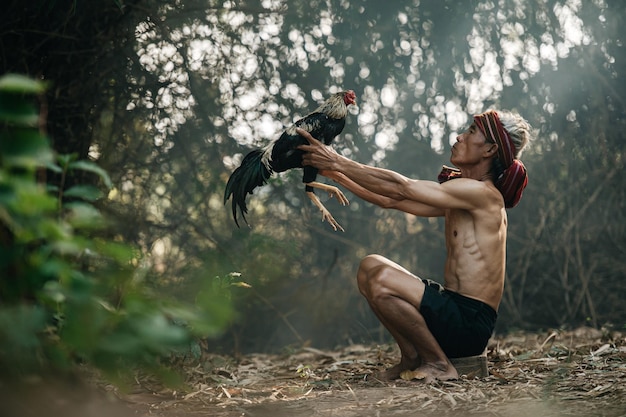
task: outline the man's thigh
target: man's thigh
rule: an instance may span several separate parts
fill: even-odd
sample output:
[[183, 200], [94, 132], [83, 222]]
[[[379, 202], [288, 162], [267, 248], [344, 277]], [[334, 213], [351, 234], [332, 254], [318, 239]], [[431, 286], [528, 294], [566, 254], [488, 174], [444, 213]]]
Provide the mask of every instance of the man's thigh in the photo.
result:
[[384, 289], [385, 293], [402, 299], [410, 303], [419, 311], [425, 287], [424, 282], [417, 276], [398, 264], [386, 258], [379, 255], [372, 255], [370, 261], [370, 267], [375, 268], [382, 268], [379, 283]]

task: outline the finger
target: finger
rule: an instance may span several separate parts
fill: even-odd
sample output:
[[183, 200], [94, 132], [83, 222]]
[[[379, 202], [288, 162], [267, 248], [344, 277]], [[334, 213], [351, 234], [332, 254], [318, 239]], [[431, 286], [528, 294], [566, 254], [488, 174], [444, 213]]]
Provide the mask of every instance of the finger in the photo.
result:
[[309, 132], [303, 129], [298, 127], [297, 129], [296, 127], [296, 132], [307, 140], [311, 145], [316, 145], [314, 144], [322, 143], [313, 137]]
[[[309, 153], [304, 153], [302, 157], [302, 164], [305, 165], [311, 165], [311, 158]], [[304, 149], [300, 149], [303, 147], [299, 146], [298, 149], [299, 149], [307, 151]]]

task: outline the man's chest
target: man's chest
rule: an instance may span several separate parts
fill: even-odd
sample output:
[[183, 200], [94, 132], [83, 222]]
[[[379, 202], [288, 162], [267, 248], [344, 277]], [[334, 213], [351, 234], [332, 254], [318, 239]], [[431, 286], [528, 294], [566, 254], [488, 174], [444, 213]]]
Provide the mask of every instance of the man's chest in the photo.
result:
[[474, 232], [475, 228], [474, 221], [474, 217], [467, 210], [447, 210], [445, 218], [445, 229], [446, 239], [451, 243], [462, 240]]

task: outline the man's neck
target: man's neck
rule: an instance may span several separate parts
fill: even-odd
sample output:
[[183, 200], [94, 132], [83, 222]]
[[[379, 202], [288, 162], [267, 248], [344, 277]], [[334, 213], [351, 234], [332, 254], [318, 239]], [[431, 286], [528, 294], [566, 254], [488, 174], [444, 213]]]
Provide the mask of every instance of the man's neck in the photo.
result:
[[478, 164], [470, 166], [464, 166], [457, 167], [461, 170], [462, 178], [467, 178], [474, 179], [480, 181], [492, 180], [492, 177], [490, 167], [491, 160], [488, 160], [489, 164], [483, 163]]

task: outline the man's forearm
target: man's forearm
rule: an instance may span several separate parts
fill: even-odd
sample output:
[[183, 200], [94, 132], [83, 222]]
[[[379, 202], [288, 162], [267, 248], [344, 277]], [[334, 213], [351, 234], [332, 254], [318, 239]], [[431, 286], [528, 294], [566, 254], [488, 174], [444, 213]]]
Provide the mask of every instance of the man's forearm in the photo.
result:
[[418, 216], [429, 217], [437, 217], [446, 214], [442, 210], [428, 205], [407, 199], [399, 200], [375, 193], [364, 188], [350, 179], [344, 174], [340, 172], [321, 170], [320, 174], [331, 179], [351, 192], [358, 197], [364, 200], [383, 208], [390, 208], [398, 210]]
[[320, 171], [320, 174], [329, 178], [348, 190], [358, 197], [366, 201], [384, 208], [393, 207], [397, 202], [390, 198], [370, 191], [348, 178], [345, 174], [335, 171]]
[[297, 148], [304, 151], [303, 160], [303, 165], [310, 165], [322, 170], [338, 171], [342, 173], [357, 184], [369, 191], [399, 201], [404, 200], [406, 197], [403, 192], [406, 192], [409, 179], [395, 172], [362, 164], [340, 155], [336, 151], [330, 147], [325, 145], [311, 136], [310, 133], [298, 128], [297, 132], [308, 140], [309, 145], [302, 145]]
[[341, 156], [335, 163], [335, 170], [340, 172], [360, 186], [373, 193], [398, 201], [403, 200], [405, 197], [402, 192], [409, 179], [393, 171], [365, 165]]

